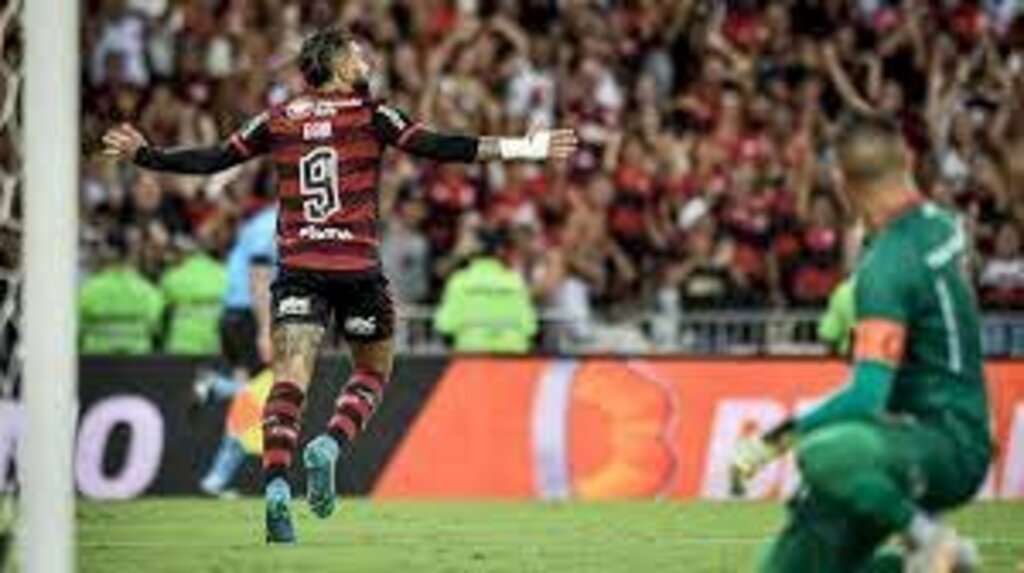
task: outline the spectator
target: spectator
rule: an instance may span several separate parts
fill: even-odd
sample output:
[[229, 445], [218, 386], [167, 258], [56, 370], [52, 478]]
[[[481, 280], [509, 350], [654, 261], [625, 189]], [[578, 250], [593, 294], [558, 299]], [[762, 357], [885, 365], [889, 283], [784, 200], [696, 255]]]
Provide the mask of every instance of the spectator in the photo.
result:
[[128, 202], [123, 207], [120, 215], [122, 224], [127, 227], [145, 228], [151, 224], [158, 227], [168, 235], [189, 234], [191, 230], [183, 211], [182, 203], [179, 197], [168, 194], [162, 186], [159, 177], [151, 172], [139, 170], [132, 185]]
[[526, 353], [532, 346], [532, 340], [538, 329], [536, 313], [530, 292], [522, 276], [510, 265], [514, 258], [509, 237], [504, 230], [484, 231], [480, 239], [482, 246], [480, 254], [470, 260], [466, 267], [452, 274], [445, 285], [440, 305], [435, 318], [435, 325], [438, 331], [454, 340], [453, 348], [459, 352]]
[[781, 263], [784, 286], [788, 299], [795, 305], [814, 308], [823, 306], [843, 277], [844, 271], [842, 263], [843, 229], [837, 206], [831, 198], [819, 193], [811, 202], [811, 211], [806, 221], [800, 222], [794, 232], [781, 239], [775, 248], [783, 259]]
[[145, 86], [149, 81], [149, 70], [145, 59], [146, 39], [146, 22], [143, 16], [131, 9], [126, 0], [104, 0], [101, 12], [106, 16], [99, 27], [98, 37], [91, 53], [90, 76], [93, 85], [98, 86], [108, 82], [124, 82], [137, 86]]
[[714, 219], [706, 215], [689, 228], [686, 239], [687, 248], [685, 257], [666, 271], [665, 286], [678, 289], [680, 304], [684, 310], [703, 310], [726, 309], [741, 304], [744, 297], [747, 278], [735, 263], [735, 247], [731, 239], [717, 232]]
[[981, 299], [987, 307], [999, 309], [1024, 309], [1024, 251], [1020, 226], [1011, 221], [1003, 221], [999, 227], [992, 256], [985, 261], [980, 274], [979, 282], [981, 290]]
[[[569, 318], [577, 339], [585, 339], [595, 327], [655, 306], [667, 287], [695, 306], [821, 308], [853, 251], [841, 232], [844, 214], [831, 179], [831, 131], [844, 110], [891, 114], [899, 119], [918, 159], [919, 175], [936, 200], [961, 210], [980, 249], [979, 269], [1006, 267], [997, 247], [1007, 220], [1024, 219], [1024, 14], [1013, 0], [921, 2], [827, 1], [725, 2], [715, 14], [706, 13], [707, 2], [415, 2], [408, 0], [177, 2], [162, 0], [87, 0], [82, 129], [87, 142], [114, 120], [142, 120], [155, 142], [213, 143], [249, 113], [303, 89], [291, 60], [296, 42], [314, 26], [341, 21], [383, 45], [375, 87], [390, 101], [444, 128], [495, 133], [558, 121], [576, 125], [584, 145], [568, 169], [534, 173], [521, 169], [428, 165], [389, 155], [381, 186], [385, 205], [400, 192], [414, 203], [397, 202], [398, 218], [385, 227], [385, 264], [409, 269], [395, 275], [397, 296], [431, 304], [473, 247], [475, 229], [502, 222], [533, 227], [523, 273], [542, 307]], [[139, 266], [151, 279], [162, 274], [181, 235], [194, 241], [205, 216], [248, 213], [245, 191], [266, 180], [264, 167], [244, 167], [211, 180], [177, 179], [169, 183], [84, 161], [82, 215], [91, 236], [128, 232], [140, 235]], [[705, 246], [693, 243], [711, 227], [710, 260], [726, 261], [722, 295], [699, 301], [684, 292], [708, 276]], [[682, 230], [678, 216], [699, 198], [709, 220]], [[1021, 309], [1021, 301], [988, 295], [981, 302], [994, 307]], [[422, 221], [408, 220], [417, 205], [426, 206]], [[684, 281], [683, 268], [703, 269]]]
[[623, 295], [631, 291], [639, 276], [634, 262], [609, 230], [608, 215], [615, 192], [611, 178], [601, 172], [590, 178], [585, 191], [574, 197], [572, 212], [567, 222], [563, 238], [570, 273], [576, 280], [571, 283], [582, 286], [587, 299], [607, 304], [616, 300], [622, 300]]
[[100, 270], [87, 279], [81, 287], [79, 296], [80, 350], [83, 354], [145, 354], [153, 352], [157, 347], [157, 337], [161, 329], [165, 302], [158, 288], [142, 275], [132, 264], [124, 239], [119, 237], [109, 241], [102, 253]]
[[430, 283], [430, 270], [429, 261], [430, 247], [421, 227], [427, 215], [424, 203], [414, 199], [404, 199], [399, 201], [395, 208], [395, 216], [389, 218], [385, 224], [383, 245], [381, 251], [382, 262], [398, 300], [407, 303], [420, 303], [426, 300]]

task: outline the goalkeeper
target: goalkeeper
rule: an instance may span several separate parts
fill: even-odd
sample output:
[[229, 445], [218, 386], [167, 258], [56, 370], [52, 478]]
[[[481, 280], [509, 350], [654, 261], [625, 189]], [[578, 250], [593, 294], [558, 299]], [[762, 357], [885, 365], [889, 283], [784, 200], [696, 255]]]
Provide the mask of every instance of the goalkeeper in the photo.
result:
[[971, 544], [938, 519], [942, 513], [967, 503], [983, 484], [992, 453], [987, 400], [982, 364], [979, 317], [966, 272], [967, 240], [958, 220], [949, 212], [923, 200], [912, 180], [909, 154], [895, 125], [883, 119], [861, 117], [844, 120], [835, 139], [839, 184], [857, 214], [869, 225], [873, 238], [855, 273], [855, 334], [851, 377], [846, 386], [813, 410], [739, 446], [731, 466], [734, 485], [738, 487], [792, 446], [804, 484], [790, 503], [788, 522], [762, 561], [761, 572], [849, 572], [901, 570], [903, 557], [876, 551], [896, 533], [905, 547], [906, 572], [970, 571], [978, 561]]

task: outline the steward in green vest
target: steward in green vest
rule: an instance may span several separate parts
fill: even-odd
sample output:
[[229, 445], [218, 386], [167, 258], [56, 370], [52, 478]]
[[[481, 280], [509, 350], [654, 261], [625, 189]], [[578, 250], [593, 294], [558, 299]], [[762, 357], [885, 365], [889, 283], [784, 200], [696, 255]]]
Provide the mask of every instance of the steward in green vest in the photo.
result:
[[166, 270], [161, 278], [160, 286], [169, 307], [169, 326], [164, 348], [165, 352], [172, 354], [202, 354], [211, 355], [220, 353], [220, 343], [218, 325], [222, 310], [222, 299], [227, 286], [226, 267], [206, 250], [193, 247], [178, 264]]
[[454, 340], [454, 350], [460, 352], [501, 353], [517, 354], [529, 351], [538, 328], [536, 312], [529, 289], [521, 274], [509, 266], [510, 245], [506, 232], [492, 231], [481, 236], [482, 253], [471, 260], [467, 266], [451, 275], [445, 285], [440, 306], [436, 312], [435, 325], [438, 331]]
[[164, 300], [159, 290], [133, 266], [126, 254], [127, 248], [122, 241], [114, 240], [104, 248], [100, 255], [102, 268], [82, 283], [79, 296], [79, 310], [80, 350], [83, 354], [145, 354], [154, 352], [156, 340], [162, 326]]

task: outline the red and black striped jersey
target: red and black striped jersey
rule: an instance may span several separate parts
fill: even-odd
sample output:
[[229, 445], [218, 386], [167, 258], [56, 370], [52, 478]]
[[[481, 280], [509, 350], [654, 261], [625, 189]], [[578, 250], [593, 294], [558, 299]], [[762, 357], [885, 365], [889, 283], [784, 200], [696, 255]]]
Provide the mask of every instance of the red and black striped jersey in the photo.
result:
[[284, 267], [363, 274], [379, 270], [379, 184], [382, 153], [388, 145], [440, 160], [469, 161], [476, 155], [477, 138], [437, 134], [412, 121], [403, 113], [374, 100], [347, 93], [307, 93], [275, 106], [254, 118], [230, 137], [230, 145], [246, 159], [265, 154], [271, 157], [276, 171], [279, 206], [277, 229], [279, 259]]

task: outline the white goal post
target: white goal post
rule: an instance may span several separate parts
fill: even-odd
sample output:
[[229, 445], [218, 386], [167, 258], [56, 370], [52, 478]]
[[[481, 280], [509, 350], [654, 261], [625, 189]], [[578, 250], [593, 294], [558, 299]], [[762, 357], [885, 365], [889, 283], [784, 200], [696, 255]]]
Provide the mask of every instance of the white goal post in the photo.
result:
[[25, 362], [22, 393], [27, 418], [19, 454], [21, 497], [21, 569], [28, 573], [70, 573], [75, 570], [74, 547], [73, 438], [77, 413], [76, 288], [79, 156], [79, 14], [80, 0], [25, 0], [23, 8], [23, 35], [25, 44], [23, 108], [24, 190], [24, 339]]

